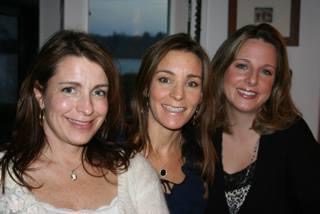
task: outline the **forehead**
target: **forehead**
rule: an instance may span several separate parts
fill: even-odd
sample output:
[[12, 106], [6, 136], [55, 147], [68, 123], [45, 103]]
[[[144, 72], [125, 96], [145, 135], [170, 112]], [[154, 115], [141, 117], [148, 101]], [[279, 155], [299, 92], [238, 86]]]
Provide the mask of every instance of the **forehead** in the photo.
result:
[[257, 39], [251, 38], [253, 39], [249, 39], [242, 43], [243, 44], [239, 46], [236, 56], [237, 55], [245, 53], [265, 52], [269, 52], [271, 54], [276, 55], [276, 49], [273, 44], [270, 43], [265, 41], [262, 39]]
[[277, 55], [276, 48], [272, 44], [265, 41], [261, 39], [249, 39], [243, 43], [240, 47], [235, 57], [237, 58], [250, 59], [255, 59], [260, 61], [264, 61], [268, 64], [275, 66], [276, 66], [277, 62]]
[[201, 74], [202, 70], [202, 62], [199, 58], [198, 56], [191, 52], [182, 50], [171, 50], [162, 58], [157, 67], [156, 71], [167, 70], [173, 72], [183, 71], [188, 72], [194, 73]]
[[69, 81], [73, 80], [74, 81], [85, 81], [106, 82], [108, 79], [106, 74], [102, 67], [98, 64], [90, 60], [85, 57], [73, 56], [66, 56], [58, 63], [56, 67], [55, 72], [51, 79], [55, 80], [56, 79]]

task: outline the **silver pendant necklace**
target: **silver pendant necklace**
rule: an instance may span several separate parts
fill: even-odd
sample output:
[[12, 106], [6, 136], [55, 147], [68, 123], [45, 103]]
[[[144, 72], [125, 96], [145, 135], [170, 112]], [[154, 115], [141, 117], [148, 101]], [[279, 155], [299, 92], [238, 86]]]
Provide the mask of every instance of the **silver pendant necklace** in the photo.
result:
[[[70, 177], [70, 178], [72, 181], [76, 181], [78, 178], [78, 174], [76, 172], [77, 169], [81, 166], [82, 162], [80, 162], [80, 164], [78, 166], [71, 170]], [[42, 153], [47, 160], [51, 162], [51, 161], [47, 156], [45, 153]]]
[[77, 175], [76, 170], [81, 166], [81, 162], [77, 167], [71, 170], [70, 178], [72, 181], [76, 181], [78, 178], [78, 173]]

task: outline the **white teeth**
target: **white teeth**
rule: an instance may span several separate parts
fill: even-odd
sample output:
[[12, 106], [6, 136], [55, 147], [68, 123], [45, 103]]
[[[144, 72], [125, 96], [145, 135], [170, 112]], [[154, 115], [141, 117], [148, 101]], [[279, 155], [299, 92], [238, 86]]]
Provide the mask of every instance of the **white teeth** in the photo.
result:
[[186, 109], [183, 107], [177, 107], [166, 105], [164, 105], [164, 107], [167, 111], [175, 113], [179, 113], [184, 111]]
[[243, 90], [244, 89], [238, 89], [240, 92], [248, 96], [253, 96], [257, 94], [256, 92]]
[[85, 125], [89, 124], [89, 122], [81, 121], [76, 120], [72, 119], [69, 118], [69, 120], [73, 123], [81, 125]]

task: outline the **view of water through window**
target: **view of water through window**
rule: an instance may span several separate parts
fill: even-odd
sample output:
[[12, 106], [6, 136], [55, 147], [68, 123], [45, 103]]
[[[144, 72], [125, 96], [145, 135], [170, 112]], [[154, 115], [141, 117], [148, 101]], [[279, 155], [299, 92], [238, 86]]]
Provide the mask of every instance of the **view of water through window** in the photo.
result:
[[168, 1], [164, 0], [89, 0], [89, 33], [91, 33], [106, 45], [116, 59], [116, 63], [118, 64], [120, 71], [123, 75], [132, 73], [136, 73], [139, 67], [141, 57], [146, 48], [167, 34], [168, 24]]
[[106, 46], [113, 56], [121, 74], [125, 97], [125, 102], [129, 112], [130, 99], [134, 90], [134, 85], [135, 77], [138, 71], [141, 62], [141, 58], [146, 49], [155, 42], [167, 35], [168, 31], [169, 4], [169, 0], [89, 0], [89, 27], [88, 31], [92, 35]]

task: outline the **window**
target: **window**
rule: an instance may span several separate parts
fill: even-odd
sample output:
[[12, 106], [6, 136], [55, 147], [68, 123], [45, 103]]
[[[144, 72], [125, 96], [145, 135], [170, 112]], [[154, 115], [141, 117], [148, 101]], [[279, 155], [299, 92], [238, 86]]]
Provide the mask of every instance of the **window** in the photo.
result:
[[138, 71], [140, 64], [142, 55], [147, 47], [168, 34], [169, 12], [169, 0], [89, 0], [89, 8], [88, 31], [91, 34], [104, 44], [112, 54], [115, 59], [121, 74], [126, 100], [127, 109], [129, 109], [130, 98], [134, 89], [134, 84], [135, 76]]
[[22, 1], [2, 0], [0, 4], [0, 118], [1, 116], [0, 125], [0, 143], [10, 141], [10, 138], [15, 119], [16, 105], [18, 97], [18, 92], [22, 79], [24, 79], [26, 72], [38, 48], [38, 24], [39, 20], [38, 15], [38, 0], [26, 0]]
[[18, 29], [18, 24], [17, 17], [4, 14], [0, 14], [0, 66], [1, 70], [0, 75], [0, 107], [2, 114], [0, 125], [1, 134], [0, 141], [6, 141], [10, 134], [11, 128], [11, 123], [8, 122], [13, 120], [15, 113], [15, 109], [17, 97], [18, 85], [18, 37], [17, 33]]

